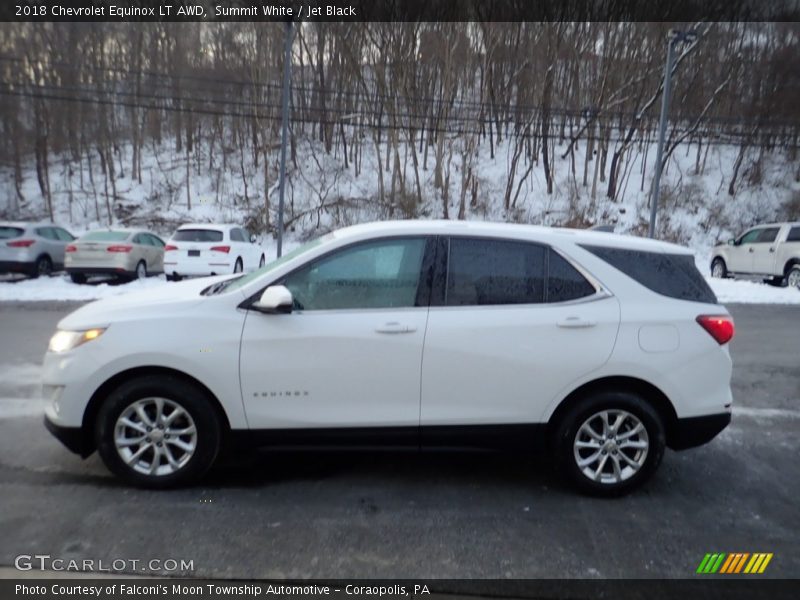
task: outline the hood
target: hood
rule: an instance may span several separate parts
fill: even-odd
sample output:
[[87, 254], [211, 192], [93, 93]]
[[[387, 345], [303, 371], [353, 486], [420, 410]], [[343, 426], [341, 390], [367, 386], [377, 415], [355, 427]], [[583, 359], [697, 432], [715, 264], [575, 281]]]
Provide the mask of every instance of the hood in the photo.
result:
[[57, 324], [59, 329], [78, 330], [96, 327], [104, 327], [116, 321], [142, 318], [151, 310], [156, 309], [160, 312], [167, 310], [174, 312], [199, 304], [204, 300], [201, 291], [213, 284], [231, 277], [230, 275], [219, 276], [166, 284], [158, 288], [138, 291], [94, 301], [69, 314]]

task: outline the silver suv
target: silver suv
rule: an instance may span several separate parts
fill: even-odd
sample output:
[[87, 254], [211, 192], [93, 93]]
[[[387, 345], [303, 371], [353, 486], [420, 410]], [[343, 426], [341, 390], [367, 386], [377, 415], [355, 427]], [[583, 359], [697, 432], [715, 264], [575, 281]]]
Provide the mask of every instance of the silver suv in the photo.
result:
[[48, 223], [0, 222], [0, 273], [23, 273], [33, 277], [48, 275], [55, 270], [63, 269], [65, 250], [67, 244], [76, 238], [65, 229]]

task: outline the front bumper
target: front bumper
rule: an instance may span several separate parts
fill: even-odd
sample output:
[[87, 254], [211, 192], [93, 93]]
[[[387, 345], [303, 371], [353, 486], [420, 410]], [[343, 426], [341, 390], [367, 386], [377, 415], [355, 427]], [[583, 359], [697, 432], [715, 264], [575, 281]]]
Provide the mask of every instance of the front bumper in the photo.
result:
[[79, 455], [83, 458], [88, 457], [95, 449], [87, 437], [85, 431], [80, 427], [67, 427], [55, 424], [45, 415], [44, 420], [44, 424], [47, 430], [71, 451]]
[[667, 436], [667, 445], [674, 450], [683, 450], [699, 446], [708, 443], [731, 423], [731, 412], [717, 414], [678, 419]]

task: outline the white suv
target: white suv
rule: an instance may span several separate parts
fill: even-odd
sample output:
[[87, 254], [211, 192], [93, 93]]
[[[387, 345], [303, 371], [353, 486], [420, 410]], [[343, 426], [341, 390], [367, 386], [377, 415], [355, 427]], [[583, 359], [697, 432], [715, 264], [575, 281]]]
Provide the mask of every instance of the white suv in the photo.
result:
[[623, 494], [646, 480], [658, 467], [666, 446], [679, 450], [708, 442], [731, 421], [729, 342], [734, 324], [695, 267], [690, 251], [670, 244], [603, 233], [502, 224], [416, 221], [368, 224], [340, 230], [308, 244], [253, 273], [178, 284], [156, 292], [133, 293], [84, 306], [61, 321], [44, 360], [44, 391], [50, 399], [45, 424], [66, 446], [84, 456], [97, 449], [110, 470], [130, 482], [155, 488], [193, 482], [210, 468], [225, 441], [243, 440], [256, 445], [333, 445], [532, 449], [549, 447], [571, 481], [584, 491], [604, 495]]
[[205, 276], [232, 273], [250, 272], [265, 265], [265, 255], [263, 249], [256, 242], [255, 235], [248, 235], [243, 228], [229, 224], [186, 224], [176, 230], [164, 248], [164, 269], [169, 280], [178, 280], [187, 276]]

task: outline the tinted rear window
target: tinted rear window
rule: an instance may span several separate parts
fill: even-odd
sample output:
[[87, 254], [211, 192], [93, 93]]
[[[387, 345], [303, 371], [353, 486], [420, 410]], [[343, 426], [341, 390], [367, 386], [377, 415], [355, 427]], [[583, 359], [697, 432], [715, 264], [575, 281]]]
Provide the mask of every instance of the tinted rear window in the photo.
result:
[[223, 231], [204, 229], [182, 229], [174, 233], [172, 240], [178, 242], [218, 242], [223, 240]]
[[665, 254], [635, 250], [585, 245], [584, 248], [649, 289], [664, 296], [684, 300], [707, 303], [717, 303], [716, 297], [695, 265], [693, 256], [681, 254]]
[[800, 241], [800, 227], [793, 227], [790, 231], [787, 238], [787, 241], [794, 242]]
[[544, 301], [544, 265], [545, 247], [536, 244], [495, 240], [453, 237], [450, 242], [449, 265], [446, 290], [446, 304], [450, 306], [479, 305], [498, 305], [540, 303]]
[[21, 228], [4, 226], [0, 226], [0, 239], [11, 239], [19, 236], [25, 231]]
[[125, 240], [130, 236], [130, 232], [120, 231], [96, 231], [85, 234], [81, 239], [81, 241], [121, 241]]

